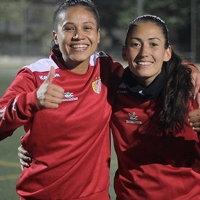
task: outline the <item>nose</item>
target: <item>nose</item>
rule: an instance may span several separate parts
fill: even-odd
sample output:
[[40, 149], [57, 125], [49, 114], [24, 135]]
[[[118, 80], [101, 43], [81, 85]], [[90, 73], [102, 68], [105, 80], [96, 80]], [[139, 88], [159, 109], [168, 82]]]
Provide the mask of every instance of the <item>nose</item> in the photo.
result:
[[139, 54], [144, 57], [148, 56], [148, 53], [149, 49], [147, 45], [143, 44], [140, 49], [140, 53]]
[[83, 32], [80, 30], [78, 29], [74, 31], [74, 36], [72, 38], [75, 40], [79, 40], [84, 38]]

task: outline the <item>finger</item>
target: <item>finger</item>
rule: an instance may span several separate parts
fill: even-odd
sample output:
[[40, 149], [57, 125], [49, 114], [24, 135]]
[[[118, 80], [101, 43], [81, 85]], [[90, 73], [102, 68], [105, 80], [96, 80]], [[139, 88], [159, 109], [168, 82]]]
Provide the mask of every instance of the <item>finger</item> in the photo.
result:
[[49, 72], [47, 76], [47, 79], [44, 81], [47, 83], [52, 83], [54, 78], [55, 72], [55, 68], [53, 67], [51, 67]]
[[44, 100], [44, 104], [45, 106], [47, 102], [52, 103], [60, 104], [63, 100], [64, 94], [64, 92], [56, 91], [52, 91], [51, 93], [47, 93]]
[[199, 95], [198, 94], [200, 91], [200, 83], [198, 83], [197, 80], [194, 84], [194, 99], [198, 98]]
[[55, 85], [52, 84], [48, 86], [45, 96], [44, 101], [43, 99], [43, 104], [45, 108], [58, 108], [60, 103], [62, 102], [64, 95], [64, 89], [62, 87]]
[[199, 119], [200, 118], [192, 117], [190, 119], [189, 117], [189, 122], [192, 127], [194, 123], [198, 123]]
[[191, 126], [195, 127], [199, 127], [200, 129], [200, 121], [194, 121], [190, 123], [191, 125]]
[[61, 103], [63, 98], [57, 97], [50, 95], [47, 94], [45, 98], [44, 105], [46, 106], [47, 103], [51, 103], [60, 104]]
[[200, 95], [199, 90], [196, 96], [197, 104], [198, 104], [198, 108], [200, 108]]
[[197, 132], [200, 132], [200, 128], [197, 128], [193, 127], [193, 130]]
[[20, 168], [23, 169], [23, 167], [28, 167], [26, 168], [30, 167], [30, 164], [25, 162], [21, 159], [20, 158], [20, 163], [22, 167]]
[[60, 103], [62, 102], [62, 99], [54, 97], [53, 97], [50, 95], [46, 95], [44, 103], [44, 107], [47, 108], [58, 108]]
[[25, 162], [30, 163], [32, 159], [30, 158], [32, 157], [22, 154], [23, 153], [18, 153], [18, 155], [19, 159], [24, 161]]
[[191, 81], [194, 87], [194, 97], [195, 99], [197, 92], [198, 94], [198, 88], [196, 86], [196, 80], [195, 82], [196, 78], [196, 74], [193, 74], [192, 72], [191, 77], [192, 75]]
[[198, 69], [198, 68], [193, 65], [188, 65], [188, 66], [192, 71], [191, 75], [192, 81], [193, 86], [194, 84], [194, 98], [196, 98], [196, 96], [200, 89], [200, 73]]
[[[192, 110], [188, 113], [189, 117], [200, 117], [200, 108], [199, 108]], [[195, 101], [196, 103], [196, 100]], [[196, 106], [197, 108], [197, 105]]]
[[199, 116], [199, 112], [200, 110], [198, 109], [194, 109], [196, 110], [192, 110], [188, 113], [189, 119], [190, 119], [194, 117], [198, 117]]
[[194, 93], [193, 96], [194, 94], [194, 99], [195, 99], [197, 94], [199, 90], [199, 87], [197, 83], [197, 74], [198, 73], [194, 72], [191, 74], [192, 78], [191, 80], [194, 87]]
[[196, 120], [192, 121], [191, 119], [190, 124], [190, 126], [194, 129], [192, 130], [199, 131], [200, 129], [200, 121], [198, 120]]
[[200, 74], [199, 72], [196, 76], [195, 90], [195, 95], [199, 95], [198, 94], [200, 91]]
[[54, 84], [50, 84], [52, 85], [49, 85], [47, 89], [46, 94], [48, 94], [54, 97], [56, 97], [62, 99], [64, 95], [64, 89], [60, 86]]
[[25, 150], [21, 144], [18, 148], [18, 154], [21, 153], [19, 154], [25, 155], [30, 157], [30, 153], [29, 155], [28, 151]]
[[198, 132], [200, 131], [200, 125], [198, 124], [193, 124], [191, 125], [193, 129], [194, 130]]

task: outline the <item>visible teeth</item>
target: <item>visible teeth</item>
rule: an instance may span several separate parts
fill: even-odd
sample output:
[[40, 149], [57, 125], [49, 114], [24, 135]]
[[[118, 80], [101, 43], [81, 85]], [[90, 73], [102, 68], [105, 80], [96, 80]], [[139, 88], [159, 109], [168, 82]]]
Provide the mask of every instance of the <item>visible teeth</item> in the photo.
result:
[[76, 49], [83, 48], [87, 48], [87, 45], [72, 45], [72, 48]]
[[151, 64], [151, 62], [138, 62], [139, 65], [147, 65]]

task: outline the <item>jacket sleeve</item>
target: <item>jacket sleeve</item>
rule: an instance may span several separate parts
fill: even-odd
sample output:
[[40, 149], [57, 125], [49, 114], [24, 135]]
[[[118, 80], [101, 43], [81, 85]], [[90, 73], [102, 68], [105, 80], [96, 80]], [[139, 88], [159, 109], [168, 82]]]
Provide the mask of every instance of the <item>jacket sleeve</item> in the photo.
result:
[[24, 125], [27, 124], [32, 117], [39, 109], [38, 105], [37, 104], [36, 96], [37, 84], [34, 75], [29, 69], [25, 68], [22, 68], [24, 69], [20, 70], [16, 77], [0, 100], [0, 140], [2, 140], [7, 137], [12, 135], [15, 130], [19, 127]]

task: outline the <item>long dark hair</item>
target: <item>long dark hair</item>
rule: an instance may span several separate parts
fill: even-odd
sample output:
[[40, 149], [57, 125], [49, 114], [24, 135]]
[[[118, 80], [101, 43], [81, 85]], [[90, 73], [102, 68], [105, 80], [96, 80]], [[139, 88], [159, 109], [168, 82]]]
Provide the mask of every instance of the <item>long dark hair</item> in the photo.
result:
[[[191, 69], [184, 65], [180, 56], [172, 49], [172, 57], [168, 62], [164, 62], [162, 66], [166, 68], [167, 77], [167, 81], [163, 91], [161, 95], [161, 106], [158, 115], [159, 122], [158, 125], [163, 135], [175, 135], [183, 129], [186, 122], [186, 116], [189, 112], [188, 107], [188, 99], [192, 97], [193, 92], [194, 88], [191, 79]], [[127, 39], [134, 29], [139, 23], [146, 22], [152, 22], [162, 30], [163, 35], [165, 39], [165, 46], [166, 50], [170, 45], [169, 40], [169, 35], [167, 27], [164, 21], [158, 17], [153, 15], [144, 15], [140, 16], [130, 23], [128, 28], [126, 37], [125, 42], [125, 46], [127, 46]]]
[[[100, 27], [100, 19], [98, 11], [96, 8], [95, 4], [90, 0], [66, 0], [57, 4], [54, 11], [53, 22], [53, 27], [56, 32], [57, 30], [57, 26], [60, 20], [59, 15], [59, 14], [67, 9], [67, 8], [77, 6], [83, 6], [91, 12], [96, 20], [97, 24], [97, 31]], [[59, 48], [57, 44], [56, 45], [53, 39], [51, 42], [51, 50], [55, 50], [53, 49], [59, 50]]]

